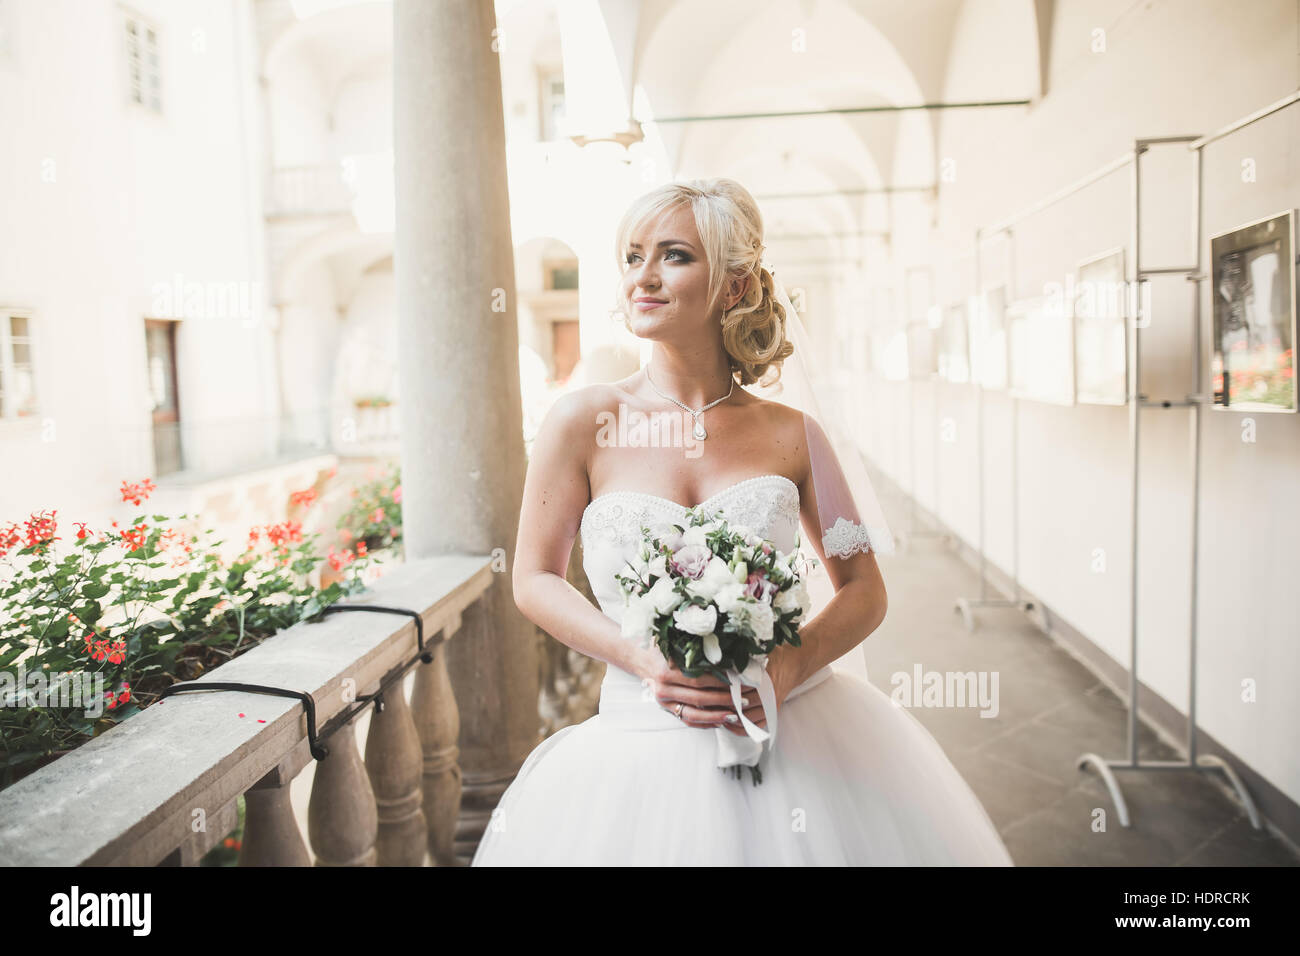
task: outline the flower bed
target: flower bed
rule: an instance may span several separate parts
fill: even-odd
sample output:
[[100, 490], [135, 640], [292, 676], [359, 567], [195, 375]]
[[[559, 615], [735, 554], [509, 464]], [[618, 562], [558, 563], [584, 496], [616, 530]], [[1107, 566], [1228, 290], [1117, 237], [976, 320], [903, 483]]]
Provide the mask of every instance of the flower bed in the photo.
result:
[[[316, 615], [324, 607], [365, 588], [362, 574], [370, 561], [363, 548], [323, 557], [317, 553], [316, 534], [304, 535], [299, 521], [252, 527], [242, 551], [228, 563], [217, 554], [211, 529], [197, 530], [192, 516], [138, 515], [127, 524], [92, 531], [85, 522], [72, 522], [76, 532], [60, 554], [57, 511], [42, 512], [0, 528], [0, 789], [151, 705], [168, 685], [192, 679], [246, 651], [282, 629]], [[155, 488], [150, 480], [121, 484], [122, 500], [140, 506]], [[324, 559], [345, 576], [323, 587], [313, 584], [314, 572]], [[311, 504], [302, 493], [295, 493], [295, 505]]]

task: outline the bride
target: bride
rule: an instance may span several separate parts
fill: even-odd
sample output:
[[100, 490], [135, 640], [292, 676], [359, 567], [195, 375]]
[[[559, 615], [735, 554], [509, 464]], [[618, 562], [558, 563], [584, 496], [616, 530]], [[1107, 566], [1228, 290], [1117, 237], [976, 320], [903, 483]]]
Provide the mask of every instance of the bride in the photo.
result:
[[[555, 732], [528, 756], [494, 812], [471, 865], [1011, 865], [1010, 857], [982, 805], [921, 723], [872, 684], [829, 667], [880, 626], [888, 604], [869, 529], [850, 522], [850, 546], [826, 552], [828, 469], [818, 467], [818, 427], [798, 408], [756, 396], [744, 388], [777, 371], [795, 349], [785, 335], [793, 317], [762, 261], [762, 221], [754, 199], [738, 182], [716, 179], [668, 184], [640, 198], [624, 216], [615, 242], [622, 272], [620, 295], [631, 332], [654, 343], [647, 366], [623, 381], [586, 387], [559, 397], [536, 436], [525, 483], [513, 574], [513, 594], [521, 613], [562, 643], [607, 664], [597, 716]], [[713, 676], [686, 677], [654, 647], [629, 638], [623, 625], [624, 598], [615, 577], [638, 554], [642, 526], [665, 531], [695, 507], [745, 525], [787, 554], [797, 547], [801, 522], [834, 587], [833, 598], [800, 625], [801, 646], [779, 645], [766, 659], [774, 714], [751, 686], [735, 705], [728, 686]], [[719, 769], [727, 741], [749, 735], [737, 709], [757, 728], [774, 730], [758, 784]], [[681, 417], [685, 442], [635, 443], [609, 424], [639, 415]], [[600, 606], [594, 607], [564, 579], [575, 537], [581, 540], [584, 568]], [[829, 451], [835, 477], [845, 474]]]

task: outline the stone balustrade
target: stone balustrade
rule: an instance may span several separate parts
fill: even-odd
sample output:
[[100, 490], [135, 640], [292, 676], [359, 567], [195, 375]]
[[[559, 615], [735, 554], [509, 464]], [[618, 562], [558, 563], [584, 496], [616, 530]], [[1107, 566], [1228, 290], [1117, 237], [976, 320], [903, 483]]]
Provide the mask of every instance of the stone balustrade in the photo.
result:
[[[408, 705], [398, 672], [418, 654], [414, 619], [392, 613], [337, 613], [289, 628], [204, 676], [200, 681], [231, 681], [308, 691], [315, 704], [317, 731], [329, 753], [315, 767], [308, 817], [309, 848], [304, 843], [290, 807], [289, 784], [312, 758], [303, 703], [296, 699], [239, 691], [189, 692], [170, 696], [0, 792], [0, 863], [7, 865], [194, 865], [236, 826], [238, 796], [245, 796], [245, 826], [239, 865], [423, 865], [427, 854], [435, 865], [458, 865], [453, 847], [462, 791], [458, 758], [459, 715], [442, 654], [444, 645], [472, 616], [486, 614], [481, 598], [494, 581], [489, 556], [439, 555], [399, 566], [349, 602], [411, 609], [420, 615], [432, 662], [415, 662], [412, 696]], [[385, 680], [392, 681], [371, 716], [363, 762], [356, 744], [357, 699], [374, 694]], [[474, 621], [467, 634], [485, 634], [484, 622]]]

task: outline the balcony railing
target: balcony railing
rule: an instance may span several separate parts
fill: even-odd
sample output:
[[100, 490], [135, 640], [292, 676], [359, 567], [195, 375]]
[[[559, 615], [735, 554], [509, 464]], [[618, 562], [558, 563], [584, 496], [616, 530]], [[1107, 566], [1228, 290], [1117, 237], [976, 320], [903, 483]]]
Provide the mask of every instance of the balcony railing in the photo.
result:
[[[245, 796], [245, 826], [239, 865], [423, 865], [427, 851], [436, 865], [454, 865], [473, 849], [455, 844], [461, 789], [457, 746], [459, 717], [440, 646], [465, 624], [469, 636], [481, 634], [482, 596], [492, 583], [491, 557], [444, 555], [400, 566], [350, 602], [417, 611], [432, 661], [419, 662], [414, 619], [393, 613], [337, 613], [289, 628], [200, 678], [200, 682], [242, 682], [308, 692], [314, 702], [316, 733], [328, 751], [315, 768], [308, 814], [309, 849], [301, 837], [289, 800], [290, 781], [312, 760], [305, 707], [301, 700], [242, 691], [218, 690], [173, 694], [0, 792], [0, 861], [8, 865], [194, 865], [236, 826], [238, 796]], [[363, 762], [358, 752], [355, 722], [368, 696], [390, 683], [371, 716]], [[408, 665], [415, 671], [410, 704], [403, 691]]]
[[342, 163], [327, 164], [283, 167], [272, 170], [269, 193], [266, 200], [266, 214], [268, 218], [280, 218], [300, 216], [328, 216], [349, 213], [357, 192], [348, 181]]

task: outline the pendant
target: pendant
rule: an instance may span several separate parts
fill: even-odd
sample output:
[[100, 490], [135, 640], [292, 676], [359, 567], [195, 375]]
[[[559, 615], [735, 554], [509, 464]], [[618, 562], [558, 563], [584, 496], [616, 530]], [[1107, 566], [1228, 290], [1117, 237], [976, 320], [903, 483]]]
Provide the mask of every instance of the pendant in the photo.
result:
[[698, 419], [696, 419], [693, 432], [694, 437], [698, 440], [703, 440], [707, 437], [707, 433], [702, 424]]

